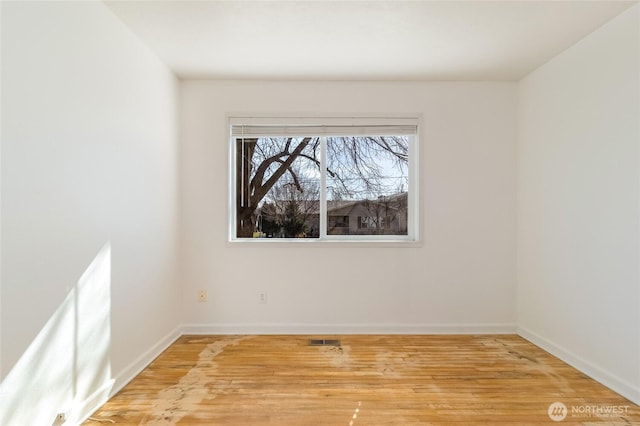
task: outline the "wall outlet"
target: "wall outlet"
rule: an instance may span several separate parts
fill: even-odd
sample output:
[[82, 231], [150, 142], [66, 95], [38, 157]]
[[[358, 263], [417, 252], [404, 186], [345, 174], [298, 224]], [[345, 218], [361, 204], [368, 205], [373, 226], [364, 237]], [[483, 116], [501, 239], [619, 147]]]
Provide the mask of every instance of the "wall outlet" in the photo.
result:
[[198, 292], [198, 301], [201, 303], [207, 302], [207, 291], [203, 289], [200, 289]]
[[259, 303], [262, 304], [267, 304], [267, 293], [266, 291], [262, 291], [260, 292], [259, 293]]
[[62, 412], [57, 414], [53, 423], [52, 426], [59, 426], [63, 425], [66, 421], [67, 420], [67, 416], [66, 412]]

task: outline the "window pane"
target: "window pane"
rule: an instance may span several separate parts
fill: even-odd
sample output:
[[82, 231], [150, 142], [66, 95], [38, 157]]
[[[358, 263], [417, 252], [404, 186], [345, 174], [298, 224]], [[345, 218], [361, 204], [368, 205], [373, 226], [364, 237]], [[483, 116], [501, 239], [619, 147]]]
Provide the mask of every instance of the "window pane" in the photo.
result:
[[409, 177], [408, 172], [408, 136], [365, 136], [361, 137], [327, 137], [327, 235], [407, 235]]
[[319, 196], [320, 180], [319, 163], [320, 143], [318, 138], [306, 137], [272, 137], [268, 138], [239, 138], [235, 139], [236, 159], [236, 238], [254, 238], [258, 237], [277, 238], [317, 238], [319, 234]]

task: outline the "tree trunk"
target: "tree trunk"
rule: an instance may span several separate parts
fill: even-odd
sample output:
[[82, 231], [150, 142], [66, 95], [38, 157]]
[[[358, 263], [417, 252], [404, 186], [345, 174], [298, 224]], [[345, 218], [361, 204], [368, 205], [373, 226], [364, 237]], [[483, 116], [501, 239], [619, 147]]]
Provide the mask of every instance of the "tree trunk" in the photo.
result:
[[249, 238], [253, 236], [254, 226], [255, 226], [253, 214], [257, 206], [251, 206], [251, 195], [250, 180], [253, 154], [257, 143], [257, 138], [249, 139], [236, 139], [236, 157], [237, 161], [236, 170], [236, 238]]

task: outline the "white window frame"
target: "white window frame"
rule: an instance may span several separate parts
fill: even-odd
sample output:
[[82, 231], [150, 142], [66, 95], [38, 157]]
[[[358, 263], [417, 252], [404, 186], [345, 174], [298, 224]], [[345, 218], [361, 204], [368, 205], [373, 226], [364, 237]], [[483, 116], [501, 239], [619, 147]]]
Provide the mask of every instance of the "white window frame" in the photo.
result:
[[[300, 244], [323, 245], [334, 243], [345, 245], [410, 246], [420, 244], [419, 211], [419, 181], [418, 172], [420, 121], [420, 115], [400, 116], [382, 116], [378, 117], [362, 116], [337, 117], [333, 116], [294, 117], [288, 116], [273, 116], [258, 114], [227, 114], [228, 164], [228, 242], [234, 244], [271, 244], [280, 245], [292, 243], [296, 246]], [[381, 126], [415, 126], [415, 132], [409, 136], [408, 167], [409, 188], [408, 192], [407, 235], [327, 235], [326, 167], [320, 167], [320, 207], [319, 216], [320, 234], [318, 238], [239, 238], [235, 235], [237, 231], [236, 192], [236, 172], [237, 162], [235, 145], [237, 136], [233, 134], [232, 128], [245, 124], [247, 127], [268, 126], [280, 126], [285, 129], [291, 126], [308, 126], [312, 134], [321, 138], [321, 161], [324, 166], [326, 159], [326, 136], [337, 136], [337, 134], [327, 133], [326, 129], [343, 126], [351, 128], [361, 127], [364, 134], [376, 134], [371, 130]], [[282, 135], [287, 135], [285, 130]]]

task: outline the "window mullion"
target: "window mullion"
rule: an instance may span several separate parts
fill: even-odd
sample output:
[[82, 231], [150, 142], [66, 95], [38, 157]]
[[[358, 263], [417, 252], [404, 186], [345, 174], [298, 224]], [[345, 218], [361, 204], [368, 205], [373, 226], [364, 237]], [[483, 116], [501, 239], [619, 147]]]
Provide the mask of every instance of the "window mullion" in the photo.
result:
[[414, 239], [418, 239], [418, 224], [416, 219], [419, 213], [418, 210], [416, 195], [418, 190], [417, 161], [418, 154], [417, 153], [418, 148], [416, 141], [416, 137], [413, 135], [409, 137], [408, 153], [409, 151], [409, 166], [408, 170], [409, 176], [409, 184], [407, 202], [407, 224], [408, 236]]
[[319, 211], [319, 239], [327, 239], [327, 197], [326, 190], [327, 186], [326, 181], [327, 148], [326, 137], [321, 137], [320, 140], [321, 153], [320, 157], [320, 188]]

